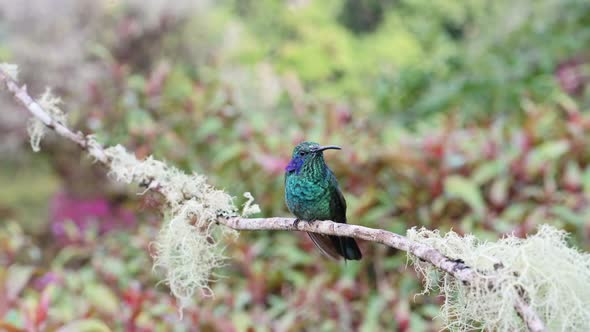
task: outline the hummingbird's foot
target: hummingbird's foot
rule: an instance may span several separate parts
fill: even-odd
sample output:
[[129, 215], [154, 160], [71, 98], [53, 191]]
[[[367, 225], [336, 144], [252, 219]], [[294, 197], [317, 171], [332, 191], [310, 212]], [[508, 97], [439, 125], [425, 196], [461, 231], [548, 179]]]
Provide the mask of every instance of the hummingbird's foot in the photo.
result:
[[293, 227], [297, 229], [298, 229], [298, 224], [299, 224], [301, 220], [298, 218], [296, 218], [293, 224]]

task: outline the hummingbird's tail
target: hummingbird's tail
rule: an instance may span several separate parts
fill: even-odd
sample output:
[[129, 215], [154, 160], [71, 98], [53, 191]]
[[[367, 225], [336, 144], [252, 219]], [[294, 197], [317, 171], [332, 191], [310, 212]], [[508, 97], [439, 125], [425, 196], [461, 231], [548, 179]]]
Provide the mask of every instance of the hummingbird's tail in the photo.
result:
[[331, 236], [332, 241], [337, 247], [340, 255], [346, 259], [344, 260], [361, 260], [362, 256], [361, 252], [354, 238], [346, 237], [341, 237]]
[[316, 233], [308, 233], [311, 239], [318, 249], [325, 255], [334, 259], [338, 259], [343, 256], [347, 260], [360, 260], [362, 256], [361, 252], [356, 242], [353, 238], [347, 237], [329, 236]]

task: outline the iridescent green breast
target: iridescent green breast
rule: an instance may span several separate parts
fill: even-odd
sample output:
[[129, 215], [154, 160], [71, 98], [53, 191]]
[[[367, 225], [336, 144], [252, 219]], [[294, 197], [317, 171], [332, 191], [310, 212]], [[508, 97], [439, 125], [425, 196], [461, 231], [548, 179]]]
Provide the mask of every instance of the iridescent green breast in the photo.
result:
[[290, 211], [298, 218], [305, 220], [321, 220], [330, 219], [331, 215], [330, 210], [330, 200], [331, 194], [328, 179], [324, 178], [319, 179], [317, 178], [313, 179], [299, 174], [292, 173], [286, 175], [285, 184], [285, 196], [287, 205]]

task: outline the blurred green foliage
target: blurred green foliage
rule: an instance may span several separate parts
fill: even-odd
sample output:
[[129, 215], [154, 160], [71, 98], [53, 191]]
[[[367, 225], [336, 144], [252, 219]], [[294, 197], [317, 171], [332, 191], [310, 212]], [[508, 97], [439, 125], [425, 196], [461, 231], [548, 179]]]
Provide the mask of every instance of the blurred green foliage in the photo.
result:
[[[590, 153], [586, 143], [590, 137], [588, 54], [590, 43], [590, 5], [584, 0], [501, 1], [392, 1], [227, 0], [214, 5], [204, 3], [191, 10], [158, 10], [155, 3], [106, 6], [86, 17], [93, 25], [63, 33], [90, 32], [81, 48], [67, 52], [82, 52], [66, 71], [49, 56], [40, 66], [15, 42], [0, 43], [0, 58], [22, 64], [22, 81], [33, 86], [49, 84], [64, 97], [72, 127], [95, 133], [105, 145], [123, 144], [142, 158], [151, 154], [185, 170], [207, 174], [213, 184], [234, 194], [251, 191], [266, 216], [287, 215], [283, 199], [283, 169], [295, 144], [304, 139], [344, 146], [342, 152], [325, 154], [346, 192], [349, 222], [403, 233], [412, 225], [474, 233], [480, 238], [493, 240], [511, 231], [523, 237], [542, 223], [551, 223], [572, 232], [571, 241], [584, 250], [590, 249]], [[178, 319], [174, 301], [150, 270], [149, 243], [156, 236], [161, 220], [158, 195], [136, 196], [137, 188], [112, 187], [97, 167], [79, 166], [80, 157], [66, 141], [49, 139], [42, 143], [43, 156], [2, 162], [0, 205], [0, 299], [0, 323], [20, 328], [36, 327], [53, 330], [75, 319], [73, 330], [101, 330], [103, 324], [114, 330], [290, 331], [309, 330], [361, 330], [438, 331], [440, 324], [432, 321], [444, 299], [429, 295], [415, 297], [422, 287], [411, 269], [407, 269], [405, 256], [381, 246], [362, 244], [365, 260], [344, 265], [322, 258], [303, 234], [273, 232], [242, 233], [238, 240], [227, 245], [228, 264], [213, 287], [215, 298], [200, 300]], [[52, 220], [46, 204], [56, 198], [56, 187], [74, 196], [104, 199], [119, 207], [135, 211], [138, 227], [101, 232], [98, 226], [81, 229], [66, 223], [68, 241], [57, 240], [51, 228], [62, 220]], [[16, 29], [0, 23], [0, 40]], [[21, 153], [29, 155], [24, 134]]]
[[[588, 3], [584, 1], [538, 1], [531, 3], [515, 3], [511, 1], [368, 1], [314, 1], [300, 8], [288, 2], [274, 1], [235, 2], [239, 13], [243, 15], [248, 29], [259, 41], [257, 62], [261, 57], [275, 64], [280, 71], [295, 71], [315, 96], [343, 100], [352, 103], [358, 111], [379, 111], [393, 115], [394, 120], [413, 124], [425, 116], [440, 112], [457, 111], [464, 116], [483, 118], [490, 113], [514, 113], [520, 98], [525, 94], [540, 102], [548, 102], [558, 91], [552, 75], [559, 62], [586, 51], [590, 38], [588, 28]], [[356, 16], [360, 21], [377, 9], [381, 18], [374, 17], [365, 27], [355, 27], [352, 22]], [[372, 33], [356, 34], [358, 29], [373, 29]]]

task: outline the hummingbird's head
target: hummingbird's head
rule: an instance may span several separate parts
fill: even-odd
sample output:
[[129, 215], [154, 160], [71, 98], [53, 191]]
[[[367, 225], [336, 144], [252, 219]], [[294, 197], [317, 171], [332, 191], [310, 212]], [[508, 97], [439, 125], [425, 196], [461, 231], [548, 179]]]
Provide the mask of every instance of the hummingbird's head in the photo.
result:
[[323, 155], [323, 150], [333, 149], [340, 150], [341, 148], [337, 146], [331, 145], [326, 146], [322, 146], [317, 143], [313, 142], [302, 142], [295, 147], [293, 151], [292, 158], [286, 169], [287, 172], [294, 172], [299, 173], [302, 168], [306, 165], [311, 167], [314, 164], [324, 164]]

